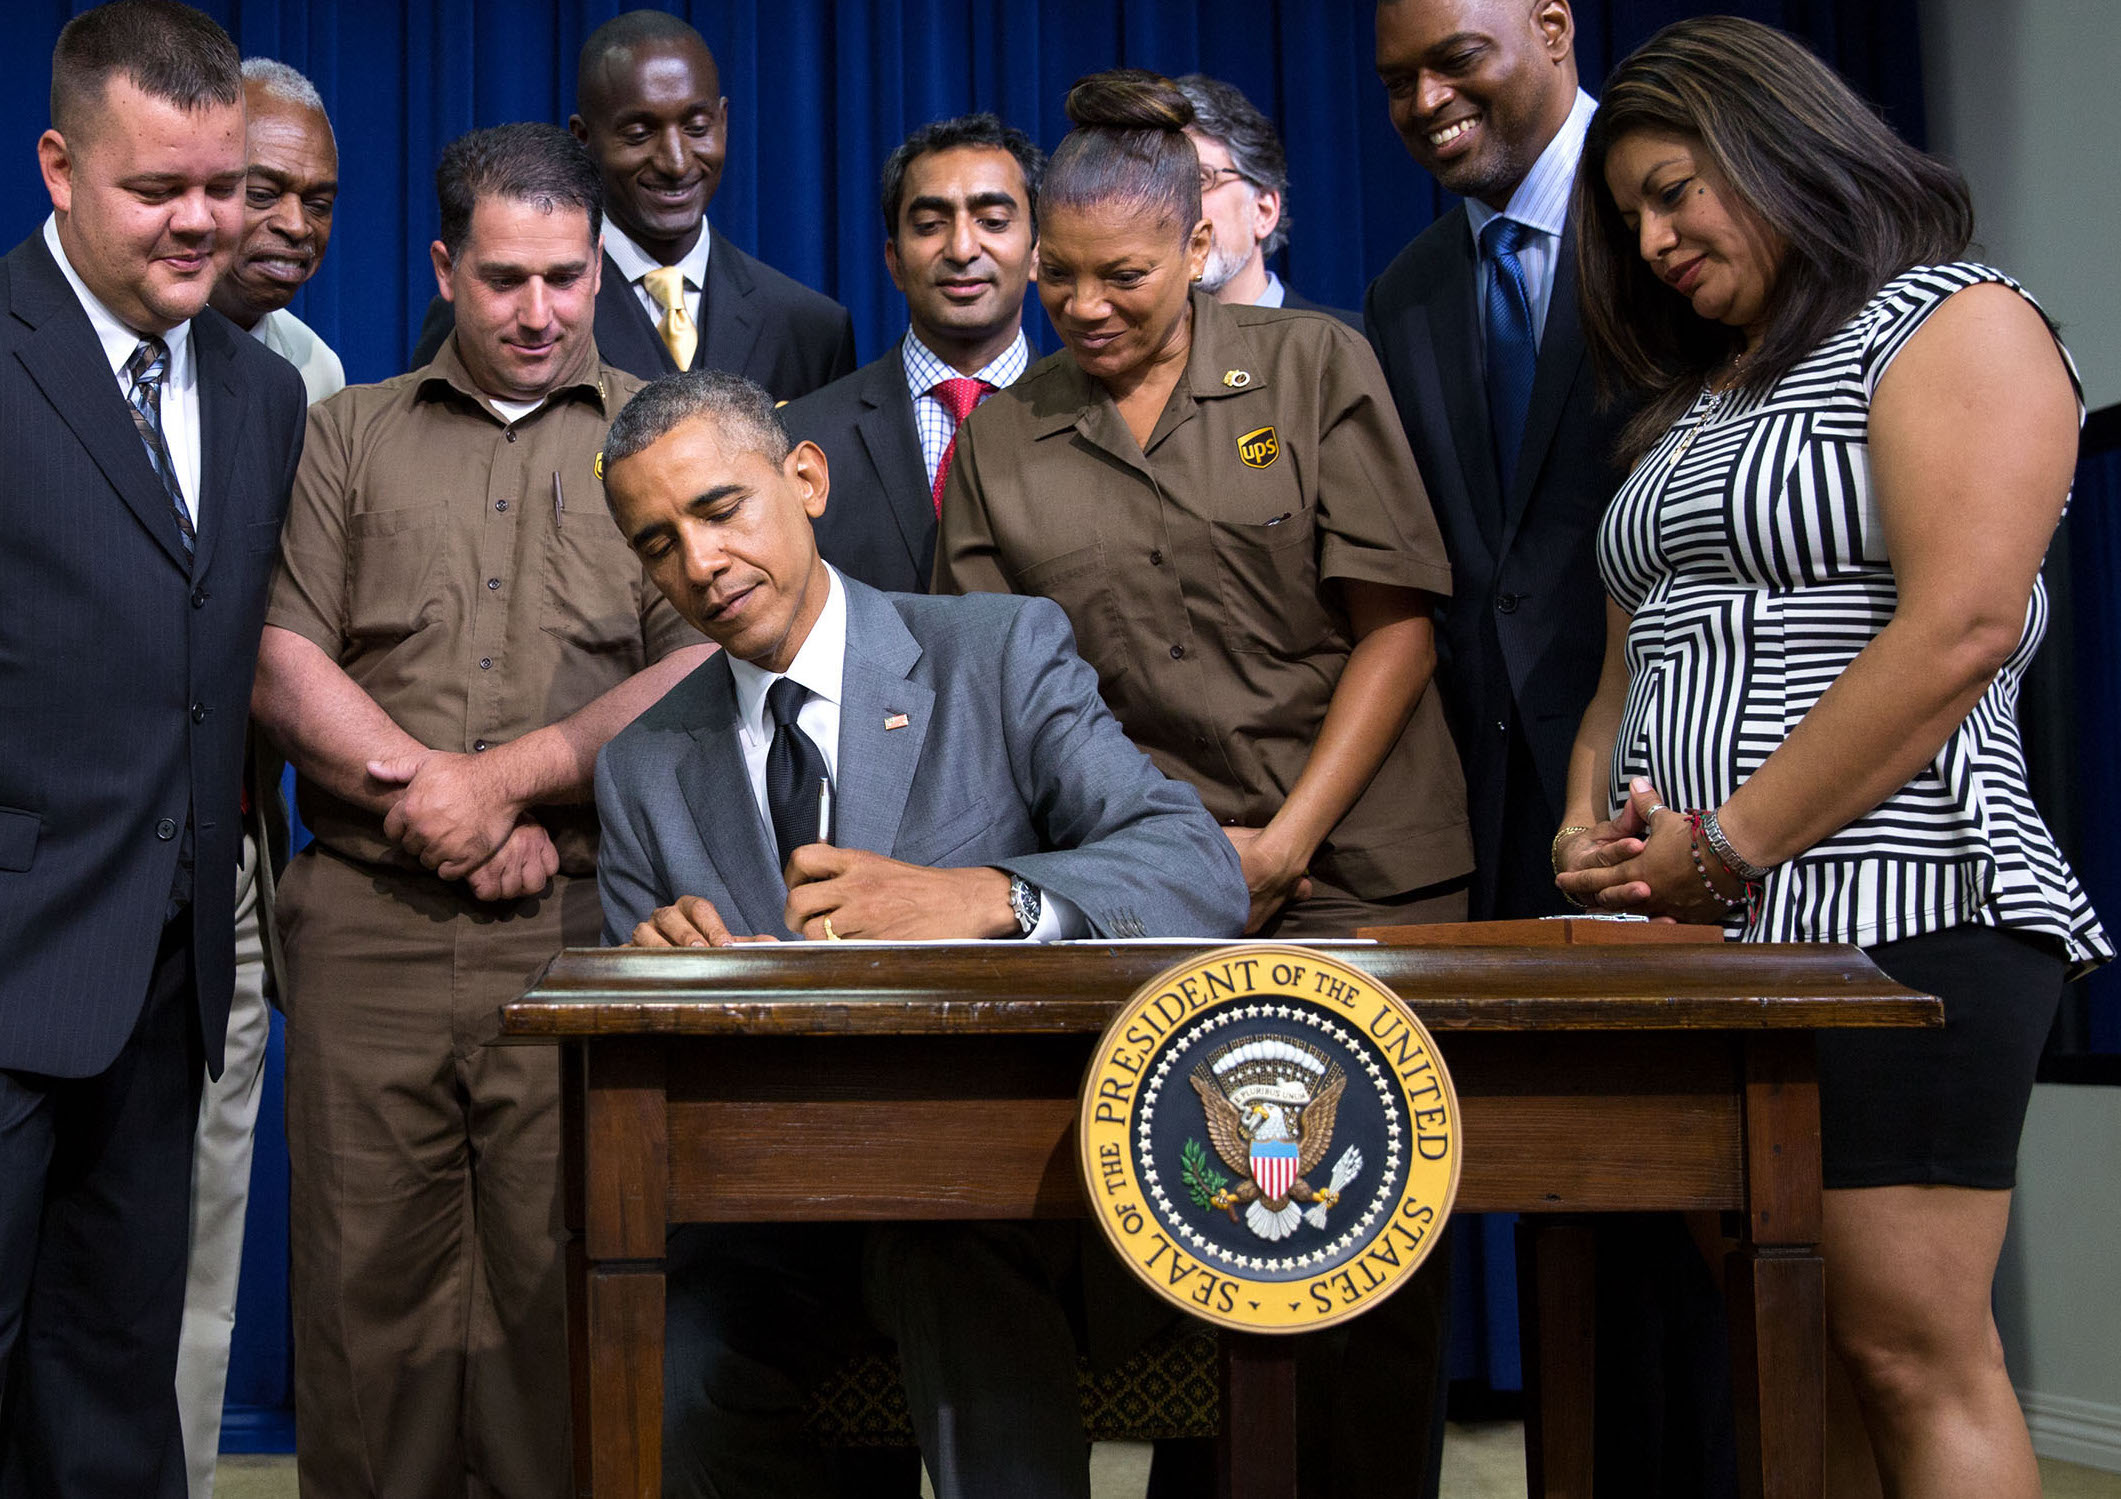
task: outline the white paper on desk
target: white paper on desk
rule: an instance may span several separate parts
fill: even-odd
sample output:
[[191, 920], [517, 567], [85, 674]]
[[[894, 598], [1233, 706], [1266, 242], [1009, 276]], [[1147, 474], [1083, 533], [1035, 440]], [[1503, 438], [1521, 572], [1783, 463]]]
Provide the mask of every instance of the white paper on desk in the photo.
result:
[[1029, 944], [1020, 938], [978, 939], [875, 939], [852, 937], [836, 939], [789, 939], [767, 944], [738, 944], [742, 946], [768, 946], [778, 949], [801, 948], [845, 948], [850, 945], [891, 946], [1027, 948], [1072, 946], [1173, 947], [1276, 945], [1310, 947], [1367, 947], [1379, 945], [1374, 939], [1346, 938], [1292, 939], [1169, 937], [1109, 938], [1090, 937]]
[[1193, 946], [1210, 945], [1218, 947], [1241, 946], [1362, 947], [1379, 945], [1375, 939], [1351, 938], [1318, 938], [1308, 939], [1251, 937], [1222, 939], [1195, 937], [1162, 937], [1108, 938], [1086, 937], [1040, 945], [1067, 946]]
[[1027, 945], [1020, 939], [915, 939], [846, 937], [834, 939], [785, 939], [769, 942], [736, 944], [740, 946], [757, 946], [781, 950], [793, 948], [844, 948], [856, 945], [881, 946], [974, 947], [1019, 947]]

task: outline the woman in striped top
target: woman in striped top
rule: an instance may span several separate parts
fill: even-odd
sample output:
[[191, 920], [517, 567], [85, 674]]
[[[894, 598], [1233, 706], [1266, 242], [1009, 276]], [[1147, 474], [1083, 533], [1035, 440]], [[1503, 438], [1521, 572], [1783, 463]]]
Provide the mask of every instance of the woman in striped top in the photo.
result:
[[2066, 501], [2082, 410], [2072, 369], [2038, 308], [2002, 273], [1962, 261], [1972, 213], [1958, 173], [1902, 143], [1822, 63], [1777, 31], [1713, 16], [1672, 25], [1616, 69], [1590, 128], [1576, 190], [1583, 320], [1601, 371], [1647, 398], [1624, 440], [1636, 466], [1605, 517], [1599, 547], [1611, 615], [1606, 673], [1575, 745], [1567, 822], [1553, 848], [1560, 888], [1584, 905], [1723, 924], [1739, 940], [1857, 942], [1889, 975], [1946, 1001], [1943, 1032], [1828, 1034], [1819, 1043], [1829, 1335], [1855, 1399], [1830, 1407], [1829, 1492], [2034, 1498], [2040, 1481], [1988, 1307], [2025, 1107], [2064, 974], [2111, 957], [2106, 937], [2031, 800], [2014, 716], [2020, 681], [2047, 622], [2038, 569]]

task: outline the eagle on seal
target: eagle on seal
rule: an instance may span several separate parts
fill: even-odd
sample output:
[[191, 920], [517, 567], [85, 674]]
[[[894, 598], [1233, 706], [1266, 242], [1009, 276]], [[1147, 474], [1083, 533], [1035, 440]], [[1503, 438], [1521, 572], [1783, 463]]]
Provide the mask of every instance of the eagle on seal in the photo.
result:
[[1305, 1043], [1270, 1036], [1231, 1041], [1193, 1069], [1188, 1080], [1202, 1102], [1208, 1134], [1219, 1156], [1240, 1179], [1233, 1188], [1215, 1193], [1209, 1205], [1226, 1210], [1236, 1222], [1240, 1205], [1245, 1208], [1244, 1220], [1259, 1237], [1277, 1241], [1290, 1235], [1306, 1215], [1297, 1203], [1315, 1203], [1309, 1215], [1316, 1226], [1324, 1227], [1324, 1210], [1339, 1201], [1339, 1190], [1361, 1165], [1358, 1153], [1347, 1151], [1330, 1187], [1314, 1189], [1303, 1179], [1323, 1162], [1332, 1140], [1337, 1110], [1347, 1079], [1339, 1066]]

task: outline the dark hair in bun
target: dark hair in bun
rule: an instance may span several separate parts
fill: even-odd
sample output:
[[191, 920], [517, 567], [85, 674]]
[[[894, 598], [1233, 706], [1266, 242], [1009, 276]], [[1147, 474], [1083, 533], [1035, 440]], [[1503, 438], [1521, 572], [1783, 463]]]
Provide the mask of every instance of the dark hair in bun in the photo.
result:
[[1054, 206], [1078, 208], [1122, 208], [1172, 223], [1183, 238], [1201, 217], [1198, 155], [1184, 130], [1194, 119], [1194, 108], [1171, 79], [1142, 69], [1116, 69], [1079, 79], [1068, 94], [1064, 108], [1074, 128], [1051, 156], [1040, 194], [1041, 213]]

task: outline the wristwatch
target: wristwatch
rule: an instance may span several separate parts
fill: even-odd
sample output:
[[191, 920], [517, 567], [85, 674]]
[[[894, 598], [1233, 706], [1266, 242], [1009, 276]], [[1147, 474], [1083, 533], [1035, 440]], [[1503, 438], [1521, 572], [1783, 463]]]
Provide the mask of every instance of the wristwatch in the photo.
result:
[[1042, 897], [1039, 889], [1019, 876], [1011, 874], [1009, 896], [1011, 908], [1018, 924], [1020, 936], [1028, 937], [1038, 925], [1042, 912]]

